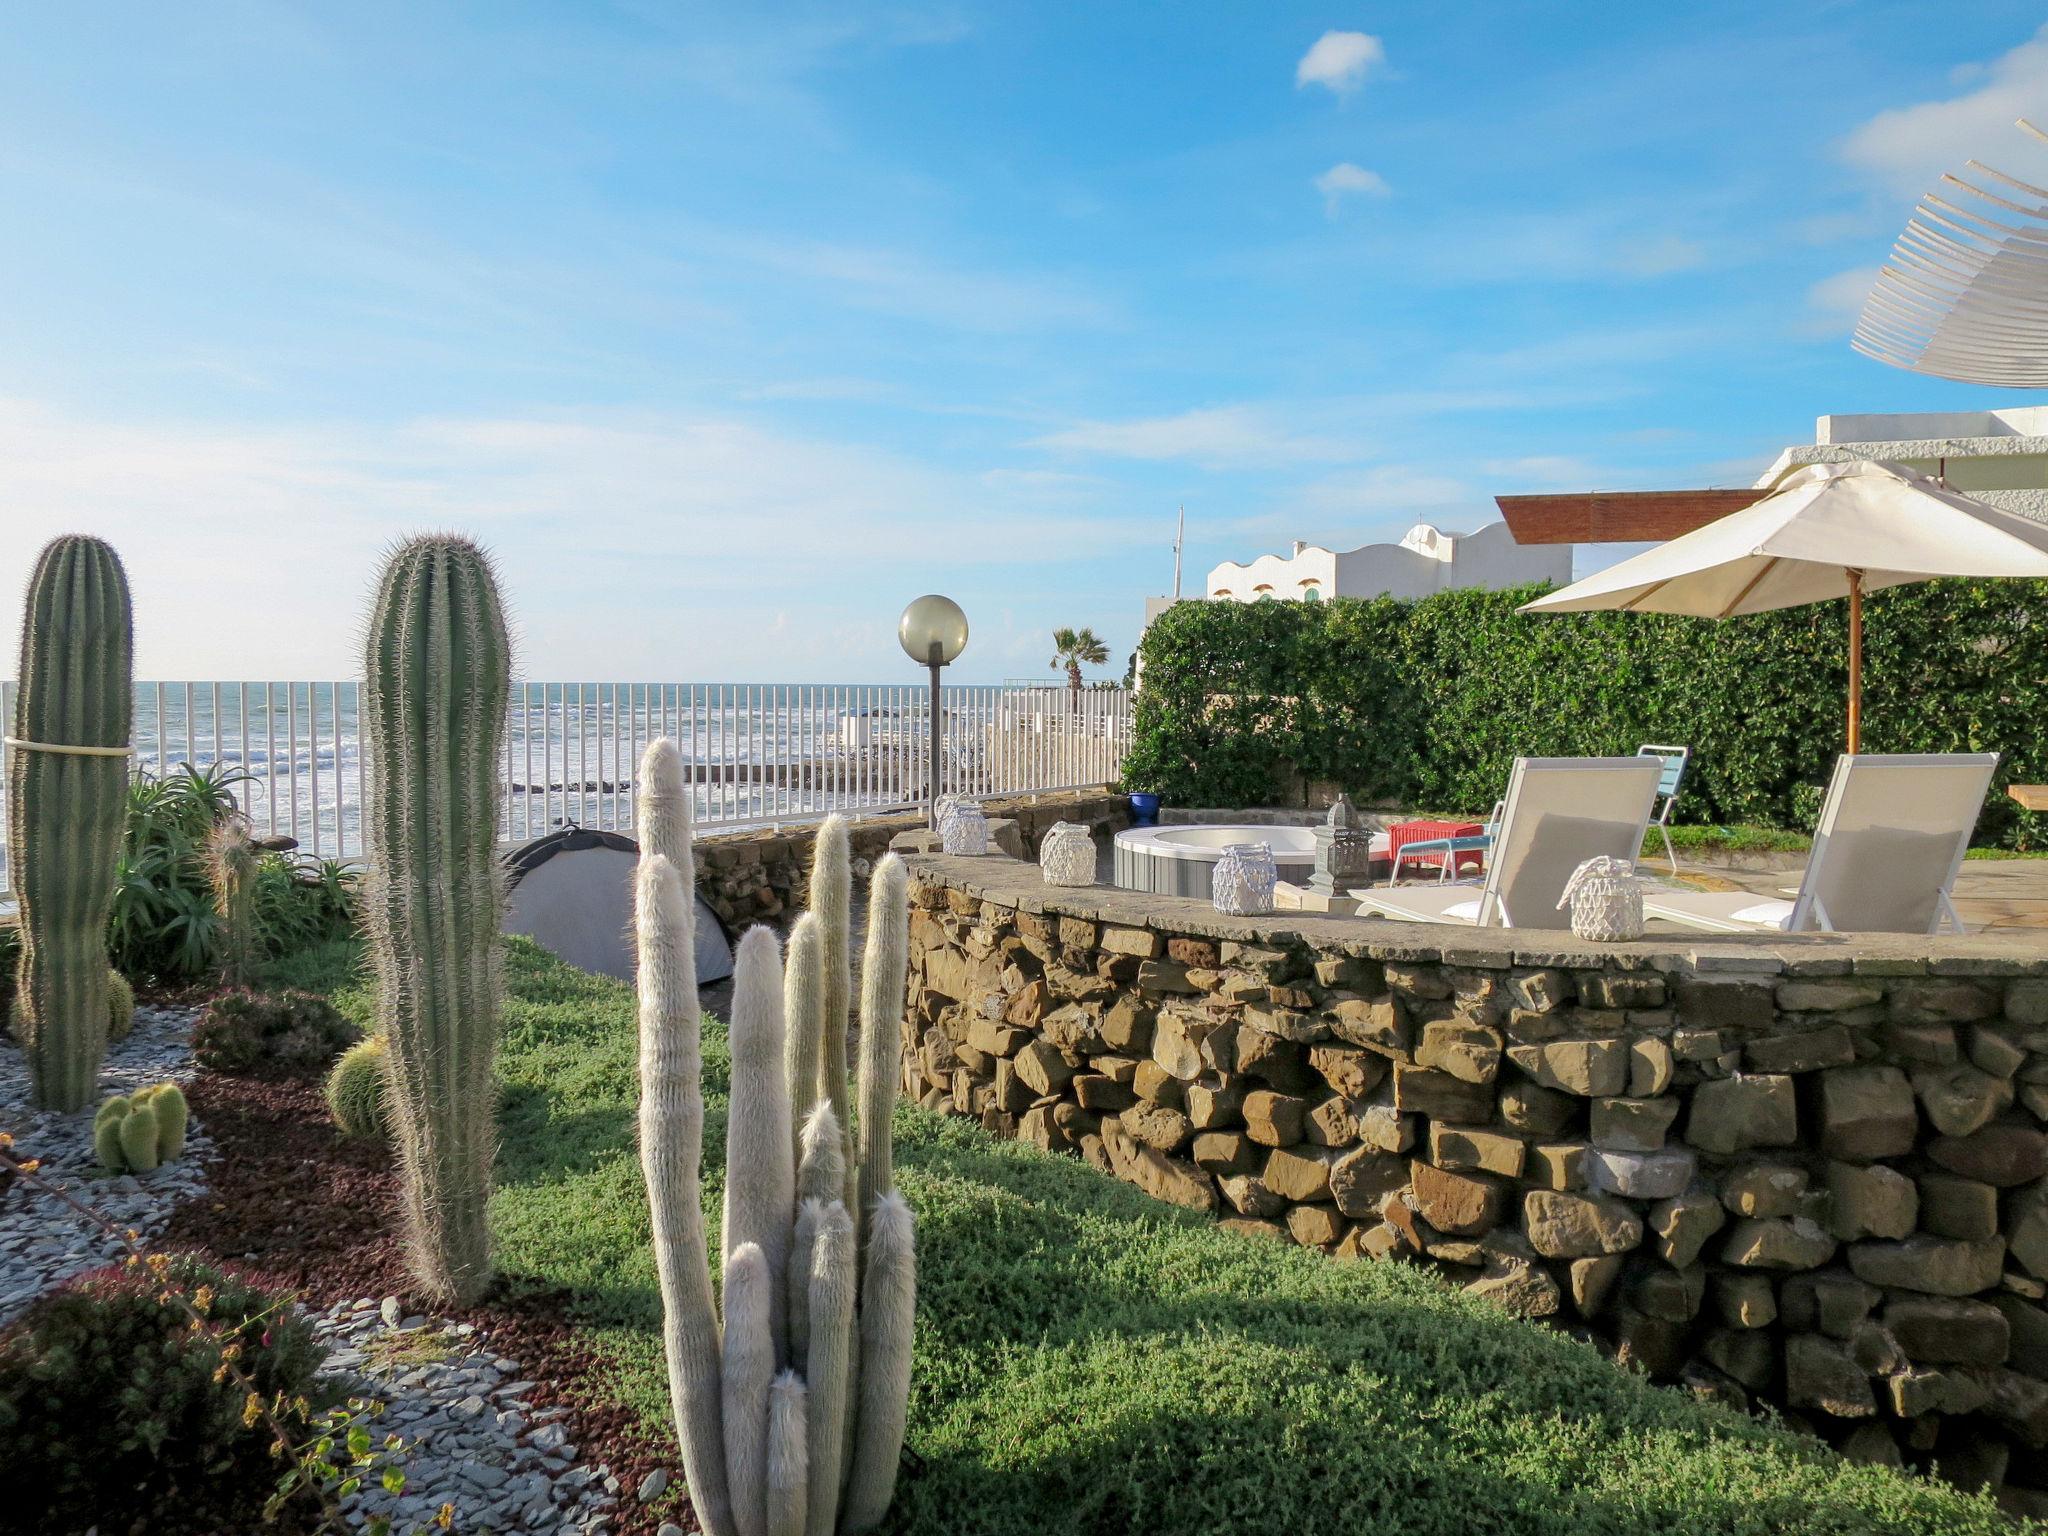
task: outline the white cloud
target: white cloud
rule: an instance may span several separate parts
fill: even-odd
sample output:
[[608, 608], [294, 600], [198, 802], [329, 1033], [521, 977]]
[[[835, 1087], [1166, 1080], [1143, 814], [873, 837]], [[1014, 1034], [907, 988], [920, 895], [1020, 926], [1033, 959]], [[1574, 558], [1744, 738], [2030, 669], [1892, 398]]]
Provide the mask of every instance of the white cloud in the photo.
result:
[[1845, 270], [1812, 284], [1806, 292], [1807, 317], [1799, 325], [1800, 334], [1817, 337], [1845, 336], [1851, 331], [1879, 274], [1879, 269], [1873, 266]]
[[1346, 161], [1335, 164], [1314, 179], [1314, 186], [1324, 197], [1327, 211], [1334, 214], [1346, 196], [1357, 195], [1385, 198], [1392, 190], [1380, 173]]
[[1694, 269], [1703, 265], [1706, 258], [1704, 247], [1695, 242], [1670, 233], [1656, 238], [1629, 242], [1621, 246], [1616, 255], [1615, 265], [1625, 275], [1644, 278], [1660, 277]]
[[1297, 88], [1319, 84], [1342, 96], [1356, 90], [1370, 74], [1386, 62], [1384, 45], [1378, 37], [1361, 32], [1329, 30], [1316, 40], [1298, 63], [1296, 73]]
[[1069, 452], [1151, 461], [1188, 461], [1207, 468], [1284, 468], [1308, 462], [1338, 462], [1358, 456], [1358, 448], [1338, 438], [1302, 433], [1277, 420], [1270, 410], [1246, 405], [1188, 410], [1177, 415], [1112, 422], [1083, 422], [1034, 440], [1033, 445]]
[[1848, 135], [1839, 149], [1845, 161], [1867, 172], [1901, 195], [1914, 197], [1932, 187], [1944, 171], [1960, 171], [1971, 157], [2008, 169], [2039, 158], [2040, 145], [2013, 127], [2020, 116], [2035, 122], [2048, 113], [2048, 26], [2031, 39], [1961, 78], [1975, 87], [1948, 99], [1923, 102], [1881, 112]]

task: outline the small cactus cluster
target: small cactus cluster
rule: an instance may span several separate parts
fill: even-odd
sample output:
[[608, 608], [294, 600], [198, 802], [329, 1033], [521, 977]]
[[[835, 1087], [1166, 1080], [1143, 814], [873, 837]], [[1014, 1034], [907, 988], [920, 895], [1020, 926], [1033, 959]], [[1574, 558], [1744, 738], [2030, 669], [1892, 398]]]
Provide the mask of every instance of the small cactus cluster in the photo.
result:
[[701, 1041], [691, 925], [694, 906], [688, 803], [675, 744], [663, 739], [647, 748], [639, 778], [640, 863], [636, 891], [640, 1040], [640, 1143], [665, 1314], [664, 1338], [672, 1402], [691, 1499], [705, 1536], [848, 1536], [877, 1527], [892, 1501], [903, 1447], [916, 1291], [913, 1214], [892, 1180], [890, 1125], [900, 1077], [908, 927], [907, 872], [893, 855], [874, 870], [862, 980], [858, 1089], [850, 1105], [846, 1046], [850, 991], [850, 866], [846, 824], [831, 817], [818, 834], [809, 910], [792, 931], [786, 971], [775, 934], [757, 926], [739, 943], [730, 1029], [732, 1070], [722, 1242], [723, 1314], [715, 1307], [702, 1209]]
[[112, 1173], [146, 1173], [183, 1155], [189, 1115], [186, 1099], [176, 1083], [164, 1082], [143, 1089], [131, 1096], [116, 1095], [104, 1101], [94, 1118], [94, 1147], [100, 1163]]
[[388, 1134], [384, 1076], [387, 1057], [386, 1037], [376, 1033], [354, 1044], [337, 1059], [325, 1084], [326, 1099], [335, 1122], [344, 1135], [355, 1138], [382, 1138]]
[[70, 1113], [87, 1107], [108, 1040], [106, 939], [123, 833], [133, 706], [131, 604], [125, 573], [114, 549], [98, 539], [75, 535], [54, 539], [40, 553], [25, 596], [7, 778], [9, 873], [21, 912], [17, 1033], [26, 1048], [35, 1100], [42, 1107]]
[[386, 1106], [404, 1178], [403, 1201], [411, 1267], [427, 1291], [440, 1301], [464, 1306], [480, 1298], [493, 1277], [486, 1213], [495, 1149], [493, 1069], [501, 1015], [502, 874], [497, 854], [499, 756], [506, 726], [512, 647], [489, 557], [467, 539], [429, 535], [396, 548], [383, 573], [366, 632], [361, 712], [368, 872], [364, 902], [380, 1029], [388, 1039]]

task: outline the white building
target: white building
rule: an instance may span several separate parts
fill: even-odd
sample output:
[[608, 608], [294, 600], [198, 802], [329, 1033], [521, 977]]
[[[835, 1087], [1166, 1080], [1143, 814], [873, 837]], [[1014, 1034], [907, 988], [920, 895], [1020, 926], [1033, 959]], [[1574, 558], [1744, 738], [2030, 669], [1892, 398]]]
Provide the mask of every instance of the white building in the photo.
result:
[[2010, 511], [2048, 522], [2048, 407], [2026, 407], [1976, 412], [1836, 415], [1818, 417], [1814, 444], [1785, 448], [1755, 485], [1768, 491], [1796, 468], [1813, 463], [1871, 460], [1897, 461], [1930, 476], [1944, 476], [1950, 488]]
[[1318, 600], [1326, 598], [1391, 596], [1408, 600], [1455, 588], [1502, 588], [1543, 580], [1562, 585], [1572, 580], [1572, 545], [1518, 546], [1504, 521], [1464, 535], [1446, 533], [1431, 525], [1417, 524], [1397, 543], [1378, 543], [1340, 552], [1296, 541], [1290, 556], [1262, 555], [1247, 565], [1228, 561], [1210, 570], [1204, 592], [1206, 597], [1249, 602], [1264, 598]]

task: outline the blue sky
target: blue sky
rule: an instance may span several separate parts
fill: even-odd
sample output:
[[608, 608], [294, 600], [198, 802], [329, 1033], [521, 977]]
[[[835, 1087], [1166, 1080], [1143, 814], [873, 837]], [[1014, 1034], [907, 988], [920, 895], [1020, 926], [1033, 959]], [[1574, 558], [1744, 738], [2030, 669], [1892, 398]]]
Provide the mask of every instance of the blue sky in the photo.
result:
[[1175, 505], [1187, 506], [1189, 572], [1305, 538], [1347, 547], [1427, 519], [1459, 531], [1491, 519], [1494, 492], [1745, 483], [1819, 414], [2027, 403], [1889, 370], [1848, 350], [1852, 313], [1919, 190], [1972, 155], [2048, 174], [2009, 123], [2020, 110], [2048, 118], [2048, 36], [2034, 4], [1443, 5], [124, 5], [9, 7], [0, 84], [0, 589], [16, 591], [42, 538], [75, 527], [115, 538], [138, 590], [139, 671], [158, 678], [349, 675], [359, 609], [384, 543], [421, 526], [470, 530], [499, 552], [532, 677], [880, 681], [908, 673], [892, 635], [902, 602], [933, 588], [958, 597], [976, 628], [961, 680], [1044, 674], [1052, 625], [1090, 623], [1123, 659], [1148, 594], [1168, 587]]

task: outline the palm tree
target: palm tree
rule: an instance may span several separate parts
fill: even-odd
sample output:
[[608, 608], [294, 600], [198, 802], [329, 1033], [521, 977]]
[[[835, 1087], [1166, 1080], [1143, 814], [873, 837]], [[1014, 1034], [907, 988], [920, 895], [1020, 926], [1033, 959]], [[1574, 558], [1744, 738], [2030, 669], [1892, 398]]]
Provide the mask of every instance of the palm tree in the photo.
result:
[[1052, 670], [1066, 670], [1070, 690], [1078, 695], [1083, 686], [1082, 665], [1096, 666], [1105, 664], [1109, 658], [1108, 647], [1088, 628], [1075, 629], [1063, 627], [1053, 631], [1055, 654], [1051, 662]]

